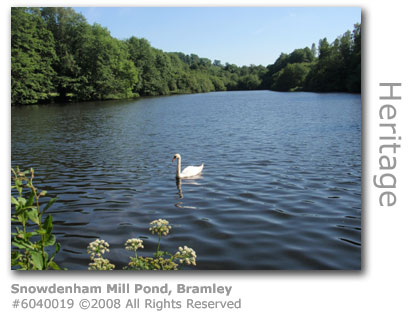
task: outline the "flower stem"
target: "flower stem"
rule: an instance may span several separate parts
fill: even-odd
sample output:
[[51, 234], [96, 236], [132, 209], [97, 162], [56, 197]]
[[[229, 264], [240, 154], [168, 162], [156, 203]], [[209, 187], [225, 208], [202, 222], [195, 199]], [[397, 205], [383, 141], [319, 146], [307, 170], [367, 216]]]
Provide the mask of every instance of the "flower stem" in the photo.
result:
[[156, 257], [158, 257], [159, 248], [160, 248], [161, 235], [159, 232], [159, 238], [157, 247], [156, 252]]

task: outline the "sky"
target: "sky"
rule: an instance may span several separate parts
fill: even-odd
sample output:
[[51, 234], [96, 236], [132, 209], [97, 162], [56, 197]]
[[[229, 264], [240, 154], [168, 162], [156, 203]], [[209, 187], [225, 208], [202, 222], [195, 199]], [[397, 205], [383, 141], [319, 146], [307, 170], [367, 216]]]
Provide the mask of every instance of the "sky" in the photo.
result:
[[97, 23], [108, 29], [113, 37], [120, 39], [126, 39], [132, 36], [140, 38], [146, 38], [152, 46], [167, 52], [182, 52], [186, 54], [194, 53], [202, 57], [238, 65], [260, 64], [266, 66], [275, 62], [281, 52], [290, 53], [295, 49], [308, 47], [325, 37], [331, 42], [348, 30], [353, 30], [354, 24], [361, 21], [361, 9], [357, 7], [117, 7], [75, 7], [74, 10], [82, 14], [90, 24]]

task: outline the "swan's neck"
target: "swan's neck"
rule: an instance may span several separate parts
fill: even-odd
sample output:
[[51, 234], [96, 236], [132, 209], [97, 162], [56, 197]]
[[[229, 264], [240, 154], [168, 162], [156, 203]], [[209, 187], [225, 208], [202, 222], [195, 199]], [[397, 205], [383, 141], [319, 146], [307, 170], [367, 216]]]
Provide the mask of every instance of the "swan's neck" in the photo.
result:
[[178, 158], [177, 161], [177, 166], [176, 177], [179, 178], [180, 178], [181, 170], [181, 158]]

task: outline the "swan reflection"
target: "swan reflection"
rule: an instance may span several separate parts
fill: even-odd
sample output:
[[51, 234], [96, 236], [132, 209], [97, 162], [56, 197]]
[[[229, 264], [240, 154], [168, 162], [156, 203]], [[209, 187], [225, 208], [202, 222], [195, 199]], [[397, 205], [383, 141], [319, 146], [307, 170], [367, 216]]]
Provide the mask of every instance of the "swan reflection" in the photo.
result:
[[[182, 183], [182, 179], [178, 179], [177, 177], [176, 182], [176, 184], [178, 192], [178, 195], [180, 199], [183, 199]], [[197, 207], [191, 206], [184, 206], [182, 201], [180, 201], [176, 203], [175, 206], [179, 208], [184, 208], [197, 209]], [[198, 185], [200, 184], [196, 181], [195, 180], [197, 179], [184, 179], [183, 182], [185, 184]]]
[[178, 191], [179, 198], [182, 199], [183, 197], [182, 187], [181, 189], [182, 182], [181, 179], [177, 178], [176, 179], [176, 184]]

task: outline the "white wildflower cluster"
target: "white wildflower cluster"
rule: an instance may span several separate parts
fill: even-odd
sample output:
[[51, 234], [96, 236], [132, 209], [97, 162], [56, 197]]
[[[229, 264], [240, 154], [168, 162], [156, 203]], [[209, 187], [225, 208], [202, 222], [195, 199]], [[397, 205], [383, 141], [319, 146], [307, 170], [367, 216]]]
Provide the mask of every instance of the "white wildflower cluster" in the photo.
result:
[[165, 236], [169, 234], [170, 230], [172, 227], [170, 226], [168, 221], [163, 219], [157, 219], [159, 220], [155, 220], [150, 223], [151, 227], [149, 229], [152, 233], [153, 234], [157, 233], [160, 237], [161, 235]]
[[125, 249], [131, 251], [135, 251], [140, 248], [144, 248], [143, 244], [143, 240], [135, 238], [131, 239], [128, 239], [125, 244]]
[[87, 251], [90, 256], [91, 260], [93, 260], [97, 258], [101, 258], [102, 256], [105, 252], [109, 252], [109, 243], [104, 240], [102, 240], [96, 239], [95, 241], [90, 243], [87, 248]]
[[179, 263], [185, 263], [189, 265], [191, 264], [195, 266], [196, 264], [196, 253], [193, 249], [186, 246], [182, 247], [179, 247], [177, 252], [175, 253], [174, 257], [177, 259], [179, 259]]
[[89, 267], [88, 270], [105, 270], [103, 271], [109, 270], [113, 270], [115, 267], [115, 265], [111, 264], [109, 260], [101, 257], [93, 259], [93, 262], [89, 263]]

